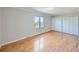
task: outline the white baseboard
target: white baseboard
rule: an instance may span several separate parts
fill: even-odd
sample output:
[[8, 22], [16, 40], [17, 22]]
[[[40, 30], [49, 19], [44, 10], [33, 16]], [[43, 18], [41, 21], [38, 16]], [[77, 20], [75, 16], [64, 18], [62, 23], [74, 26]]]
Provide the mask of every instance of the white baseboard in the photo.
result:
[[[26, 38], [31, 37], [37, 35], [44, 33], [43, 31], [42, 33], [34, 34], [27, 37], [25, 37], [18, 39], [8, 42], [1, 44], [1, 47], [8, 44], [13, 43]], [[46, 32], [48, 32], [47, 30]], [[49, 29], [49, 31], [50, 31], [50, 30]]]
[[18, 39], [8, 42], [1, 44], [1, 46], [3, 46], [8, 44], [13, 43], [26, 38], [27, 37], [23, 37], [23, 38]]

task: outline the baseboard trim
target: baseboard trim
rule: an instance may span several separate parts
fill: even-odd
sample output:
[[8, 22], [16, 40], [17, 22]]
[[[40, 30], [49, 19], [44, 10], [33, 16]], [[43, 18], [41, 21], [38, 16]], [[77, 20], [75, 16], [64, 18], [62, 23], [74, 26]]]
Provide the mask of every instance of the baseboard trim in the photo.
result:
[[1, 47], [6, 45], [9, 44], [13, 43], [26, 38], [27, 37], [22, 37], [24, 38], [17, 39], [13, 41], [8, 42], [1, 44]]
[[12, 43], [25, 39], [35, 36], [43, 34], [47, 32], [52, 31], [50, 30], [45, 32], [44, 32], [32, 35], [28, 36], [29, 37], [25, 37], [18, 39], [17, 39], [13, 41], [8, 42], [1, 44], [1, 47]]

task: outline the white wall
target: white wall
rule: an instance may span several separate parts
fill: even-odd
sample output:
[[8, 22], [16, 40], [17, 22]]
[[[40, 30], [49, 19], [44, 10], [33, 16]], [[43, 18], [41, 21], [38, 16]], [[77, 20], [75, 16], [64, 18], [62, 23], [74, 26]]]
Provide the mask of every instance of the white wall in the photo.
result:
[[[3, 20], [3, 37], [2, 44], [4, 44], [8, 42], [14, 41], [20, 39], [24, 37], [26, 37], [26, 38], [30, 36], [42, 33], [50, 30], [50, 16], [37, 12], [38, 11], [32, 12], [34, 11], [30, 12], [29, 10], [26, 11], [15, 8], [4, 8], [3, 11], [3, 17], [4, 15]], [[34, 28], [34, 16], [44, 16], [45, 18], [45, 28], [37, 30]]]
[[78, 16], [58, 16], [56, 17], [52, 17], [52, 30], [59, 31], [66, 33], [78, 35]]
[[0, 7], [0, 43], [1, 45], [2, 35], [2, 9]]

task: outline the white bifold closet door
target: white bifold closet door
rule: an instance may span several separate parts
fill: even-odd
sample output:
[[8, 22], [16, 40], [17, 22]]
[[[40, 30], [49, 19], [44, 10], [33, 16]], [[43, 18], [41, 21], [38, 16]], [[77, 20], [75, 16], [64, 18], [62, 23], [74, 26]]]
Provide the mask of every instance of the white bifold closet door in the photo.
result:
[[52, 20], [52, 30], [53, 30], [57, 31], [62, 32], [62, 17], [54, 17]]
[[[69, 16], [67, 17], [63, 17], [63, 24], [62, 29], [63, 27], [63, 32], [66, 33], [77, 35], [78, 35], [78, 17], [73, 16], [75, 17]], [[61, 22], [62, 22], [62, 21], [61, 20]]]

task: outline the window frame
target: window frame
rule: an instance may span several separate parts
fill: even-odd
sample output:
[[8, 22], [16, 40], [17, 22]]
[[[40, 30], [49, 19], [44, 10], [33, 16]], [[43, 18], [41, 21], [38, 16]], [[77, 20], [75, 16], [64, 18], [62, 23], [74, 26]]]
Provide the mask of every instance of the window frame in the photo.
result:
[[[34, 25], [36, 29], [43, 28], [44, 28], [45, 25], [44, 20], [44, 16], [36, 16], [34, 18]], [[38, 17], [37, 26], [35, 21], [36, 17], [37, 17], [37, 19]], [[43, 20], [43, 22], [41, 22], [41, 17]]]

